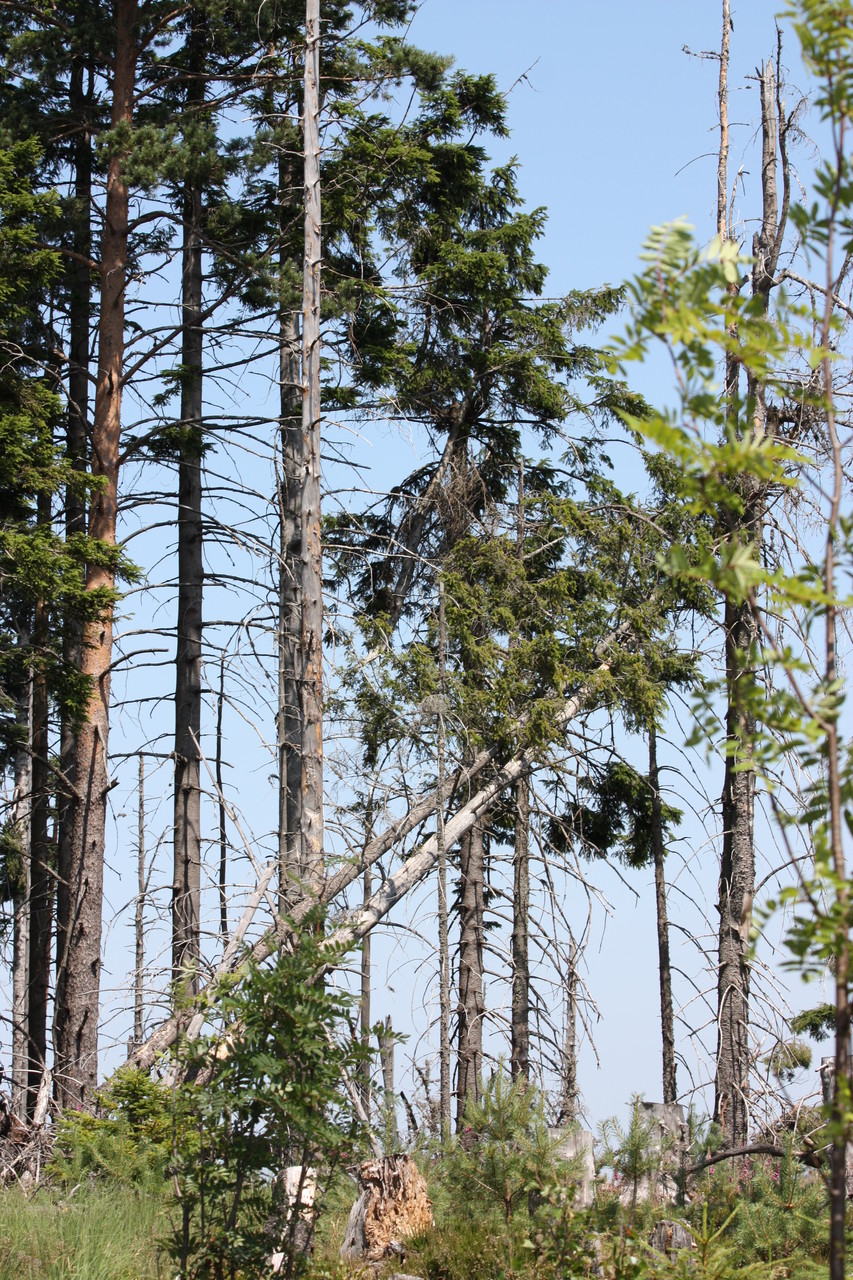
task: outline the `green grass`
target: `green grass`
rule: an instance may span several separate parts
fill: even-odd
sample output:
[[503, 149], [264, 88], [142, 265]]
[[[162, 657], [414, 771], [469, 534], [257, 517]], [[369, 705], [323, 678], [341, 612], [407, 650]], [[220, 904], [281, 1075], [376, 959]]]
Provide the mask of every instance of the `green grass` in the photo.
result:
[[165, 1228], [161, 1205], [154, 1197], [114, 1184], [79, 1188], [73, 1196], [53, 1190], [41, 1189], [28, 1195], [15, 1186], [0, 1190], [0, 1280], [157, 1280], [167, 1274], [168, 1262], [164, 1257], [158, 1272], [158, 1236]]

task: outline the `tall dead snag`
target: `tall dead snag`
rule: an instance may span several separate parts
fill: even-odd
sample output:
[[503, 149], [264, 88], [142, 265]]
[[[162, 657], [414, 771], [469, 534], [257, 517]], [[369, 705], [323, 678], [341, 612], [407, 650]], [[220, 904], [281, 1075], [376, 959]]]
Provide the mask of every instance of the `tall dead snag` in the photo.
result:
[[[200, 955], [201, 872], [201, 804], [199, 744], [201, 735], [202, 680], [203, 549], [202, 497], [203, 414], [202, 241], [202, 193], [198, 176], [190, 176], [185, 183], [182, 199], [183, 246], [182, 251], [181, 418], [178, 436], [178, 590], [176, 660], [174, 809], [172, 923], [172, 965], [175, 990], [197, 992]], [[205, 23], [193, 8], [188, 42], [186, 114], [200, 111], [204, 103]]]
[[[514, 842], [511, 958], [512, 963], [511, 1032], [511, 1072], [513, 1077], [529, 1078], [529, 911], [530, 903], [529, 848], [530, 784], [529, 775], [524, 775], [517, 784], [515, 790], [515, 838]], [[518, 493], [516, 538], [518, 558], [523, 564], [525, 527], [524, 486], [524, 459], [518, 463]]]
[[577, 1081], [578, 1077], [577, 1050], [577, 993], [578, 981], [577, 974], [578, 948], [575, 939], [570, 937], [569, 963], [566, 981], [566, 1017], [560, 1075], [560, 1107], [558, 1124], [572, 1125], [577, 1118], [579, 1093]]
[[437, 726], [437, 765], [439, 802], [436, 809], [437, 887], [438, 893], [439, 1005], [440, 1119], [442, 1140], [449, 1138], [451, 1118], [450, 962], [448, 894], [447, 887], [447, 846], [444, 816], [446, 727], [445, 722], [446, 666], [446, 635], [444, 582], [440, 579], [438, 587], [439, 659], [439, 688]]
[[[42, 665], [36, 665], [32, 677], [32, 759], [31, 776], [29, 950], [27, 996], [28, 1069], [27, 1074], [27, 1116], [33, 1116], [47, 1058], [47, 1026], [50, 983], [50, 961], [54, 889], [49, 838], [49, 816], [51, 801], [49, 762], [49, 699], [46, 673]], [[43, 600], [35, 606], [33, 636], [37, 664], [46, 653], [49, 629], [48, 608]], [[40, 494], [38, 500], [38, 523], [50, 524], [50, 496]]]
[[30, 913], [30, 817], [31, 795], [30, 718], [30, 679], [22, 679], [17, 692], [17, 724], [20, 744], [15, 754], [11, 824], [19, 854], [18, 874], [13, 889], [12, 1029], [11, 1085], [13, 1109], [18, 1116], [25, 1116], [28, 1069], [28, 989]]
[[[122, 153], [117, 149], [109, 156], [105, 214], [101, 243], [98, 363], [91, 445], [92, 473], [101, 484], [92, 494], [88, 533], [101, 550], [87, 565], [86, 590], [104, 597], [98, 618], [85, 623], [81, 670], [91, 683], [86, 720], [77, 736], [73, 771], [79, 798], [75, 798], [68, 872], [70, 898], [67, 929], [60, 965], [56, 1002], [56, 1083], [58, 1102], [63, 1106], [89, 1108], [97, 1083], [98, 1023], [101, 958], [101, 924], [107, 795], [110, 788], [107, 762], [110, 682], [113, 637], [116, 535], [128, 232], [128, 188], [122, 172]], [[113, 64], [111, 130], [129, 129], [132, 124], [137, 57], [137, 0], [115, 0], [115, 52]]]
[[294, 185], [296, 180], [292, 157], [282, 140], [279, 161], [279, 266], [280, 280], [279, 353], [281, 474], [279, 478], [280, 538], [279, 555], [279, 678], [277, 727], [279, 772], [279, 910], [285, 914], [292, 899], [298, 896], [301, 873], [301, 823], [302, 779], [301, 706], [302, 576], [301, 561], [302, 447], [300, 349], [299, 321], [291, 299], [285, 295], [285, 284], [293, 258]]
[[303, 110], [305, 207], [302, 327], [302, 444], [301, 553], [301, 750], [300, 877], [306, 886], [318, 893], [323, 882], [323, 626], [321, 504], [320, 304], [321, 272], [321, 199], [319, 119], [320, 0], [307, 0]]
[[[718, 1034], [714, 1116], [731, 1148], [743, 1146], [748, 1140], [749, 1046], [749, 928], [755, 884], [754, 818], [755, 774], [751, 762], [751, 745], [755, 730], [750, 693], [756, 678], [757, 623], [750, 602], [726, 601], [724, 611], [725, 660], [727, 691], [726, 737], [727, 753], [722, 802], [723, 843], [719, 883]], [[777, 91], [777, 73], [772, 62], [767, 60], [759, 72], [762, 127], [762, 220], [753, 242], [752, 295], [767, 313], [786, 224], [790, 189], [786, 142], [786, 122]], [[733, 362], [726, 370], [727, 417], [741, 437], [760, 444], [773, 429], [767, 407], [764, 383], [750, 370], [746, 370], [746, 406], [739, 399], [739, 369]], [[766, 482], [749, 475], [738, 484], [740, 512], [735, 526], [730, 512], [726, 515], [729, 539], [751, 546], [760, 560], [767, 498]], [[725, 72], [728, 55], [728, 4], [725, 0], [720, 102], [724, 103]], [[728, 147], [727, 117], [721, 113], [721, 166]], [[782, 208], [780, 213], [777, 188], [777, 155], [781, 155], [783, 180]], [[725, 178], [718, 178], [718, 193], [725, 185]]]
[[137, 865], [138, 892], [135, 907], [134, 1027], [133, 1036], [134, 1049], [142, 1043], [144, 1020], [144, 914], [147, 883], [145, 867], [145, 809], [144, 786], [144, 757], [140, 751], [138, 767], [138, 832]]
[[460, 841], [459, 952], [458, 997], [457, 1129], [461, 1129], [468, 1099], [476, 1100], [479, 1096], [482, 1070], [484, 1001], [483, 966], [483, 944], [486, 850], [486, 831], [483, 823], [476, 823]]
[[512, 985], [511, 1024], [511, 1071], [513, 1076], [529, 1077], [529, 907], [530, 903], [529, 838], [530, 784], [526, 775], [517, 784], [515, 794], [515, 840], [513, 868]]
[[649, 730], [649, 785], [651, 789], [652, 849], [655, 882], [657, 937], [658, 943], [662, 1049], [663, 1099], [665, 1104], [677, 1102], [677, 1095], [671, 965], [670, 960], [666, 885], [664, 864], [665, 851], [662, 802], [659, 787], [659, 776], [656, 745], [656, 730], [653, 723]]

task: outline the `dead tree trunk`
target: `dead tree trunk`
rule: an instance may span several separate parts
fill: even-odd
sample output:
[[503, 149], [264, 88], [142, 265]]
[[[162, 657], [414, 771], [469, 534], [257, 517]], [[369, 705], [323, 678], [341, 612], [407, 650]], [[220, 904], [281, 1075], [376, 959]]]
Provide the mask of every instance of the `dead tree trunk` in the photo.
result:
[[466, 1105], [469, 1099], [476, 1101], [479, 1096], [482, 1071], [484, 1003], [483, 968], [483, 942], [486, 850], [486, 832], [483, 823], [478, 823], [465, 835], [460, 843], [459, 949], [457, 1083], [457, 1129], [461, 1129]]
[[657, 936], [658, 944], [662, 1047], [663, 1099], [665, 1104], [677, 1102], [677, 1093], [672, 992], [672, 980], [670, 959], [666, 887], [664, 861], [665, 851], [663, 822], [656, 745], [656, 730], [653, 723], [649, 729], [649, 783], [651, 790], [652, 824], [652, 851], [655, 881]]
[[321, 504], [320, 304], [322, 239], [319, 121], [320, 107], [319, 88], [320, 0], [307, 0], [303, 111], [305, 199], [302, 334], [302, 496], [300, 516], [301, 564], [301, 840], [301, 879], [315, 894], [321, 890], [323, 873], [323, 624]]
[[378, 1035], [379, 1052], [383, 1081], [383, 1092], [384, 1130], [386, 1154], [390, 1156], [396, 1152], [399, 1144], [396, 1117], [395, 1071], [394, 1063], [395, 1047], [391, 1016], [387, 1014], [382, 1030]]
[[[56, 1063], [57, 1095], [61, 1105], [87, 1108], [92, 1104], [97, 1078], [103, 877], [107, 798], [111, 785], [108, 773], [109, 703], [114, 607], [110, 602], [84, 626], [82, 672], [91, 683], [86, 720], [77, 737], [74, 771], [79, 800], [75, 803], [69, 868], [70, 910], [57, 990]], [[109, 157], [105, 215], [101, 244], [98, 370], [91, 448], [93, 473], [102, 483], [91, 497], [89, 536], [111, 548], [116, 544], [126, 274], [128, 243], [128, 188], [122, 172], [122, 155], [117, 151]], [[111, 129], [132, 125], [137, 57], [137, 0], [115, 0], [116, 41], [112, 83]], [[112, 593], [115, 586], [115, 569], [107, 557], [87, 565], [86, 591]]]
[[138, 770], [138, 842], [137, 857], [138, 891], [135, 909], [134, 1030], [133, 1034], [134, 1048], [142, 1044], [144, 1020], [144, 914], [146, 891], [145, 842], [144, 757], [140, 751]]
[[[439, 969], [440, 1069], [440, 1116], [442, 1141], [449, 1139], [451, 1117], [450, 979], [449, 920], [447, 878], [447, 844], [445, 835], [444, 804], [442, 799], [436, 810]], [[444, 583], [440, 580], [438, 585], [439, 633], [439, 696], [437, 730], [437, 757], [438, 795], [443, 798], [445, 786], [445, 709], [444, 702], [446, 686], [446, 639]]]
[[172, 968], [175, 990], [197, 991], [200, 950], [201, 873], [201, 804], [199, 742], [201, 733], [203, 566], [202, 484], [203, 336], [201, 321], [203, 279], [201, 230], [202, 196], [197, 186], [190, 182], [185, 189], [182, 209], [184, 232], [182, 272], [182, 364], [178, 512], [178, 596], [175, 713], [174, 835], [172, 914]]
[[528, 776], [517, 783], [515, 794], [515, 841], [513, 871], [512, 987], [511, 1030], [511, 1070], [513, 1077], [529, 1078], [529, 916], [530, 894], [529, 863], [529, 830], [530, 784]]
[[31, 794], [30, 717], [31, 687], [29, 677], [22, 679], [17, 698], [17, 721], [21, 744], [15, 755], [11, 821], [19, 854], [13, 891], [12, 1031], [11, 1083], [13, 1112], [22, 1118], [26, 1112], [28, 1064], [28, 986], [30, 911], [30, 840]]
[[[718, 996], [717, 1009], [718, 1036], [714, 1118], [724, 1131], [726, 1145], [735, 1149], [748, 1142], [749, 1048], [749, 934], [755, 882], [754, 820], [755, 774], [750, 761], [755, 724], [750, 708], [750, 692], [756, 678], [757, 626], [750, 603], [727, 599], [724, 611], [727, 710], [726, 721], [727, 755], [722, 801], [723, 842], [719, 886]], [[778, 93], [776, 69], [767, 61], [760, 72], [762, 127], [762, 220], [753, 242], [752, 296], [768, 311], [786, 223], [790, 191], [785, 119]], [[737, 368], [727, 371], [728, 416], [740, 435], [760, 444], [769, 428], [764, 384], [751, 370], [747, 370], [747, 421], [738, 422]], [[739, 486], [742, 511], [736, 529], [728, 512], [729, 538], [751, 545], [760, 559], [767, 494], [765, 482], [749, 476]], [[782, 154], [783, 196], [780, 214], [777, 187], [777, 156]], [[723, 53], [727, 56], [728, 38], [724, 31]]]
[[218, 885], [220, 928], [220, 936], [225, 944], [228, 940], [227, 859], [227, 835], [222, 762], [223, 728], [223, 721], [225, 697], [225, 655], [223, 651], [220, 661], [220, 675], [217, 705], [215, 774], [218, 797], [218, 828], [219, 850]]
[[[369, 1123], [371, 1103], [371, 1075], [370, 1060], [367, 1054], [369, 1048], [371, 1021], [371, 939], [368, 933], [362, 943], [361, 970], [361, 993], [359, 1013], [360, 1037], [365, 1056], [361, 1066], [360, 1095], [363, 1108]], [[363, 905], [370, 901], [372, 890], [372, 876], [370, 868], [366, 866], [363, 877]]]
[[[54, 884], [49, 832], [49, 816], [51, 800], [49, 761], [49, 703], [46, 672], [37, 662], [48, 643], [48, 611], [44, 602], [38, 602], [35, 609], [33, 635], [36, 658], [32, 679], [32, 758], [31, 779], [29, 947], [27, 1009], [28, 1063], [27, 1080], [27, 1115], [32, 1118], [47, 1059], [47, 1023], [50, 986], [50, 950], [52, 930]], [[50, 498], [40, 494], [38, 501], [39, 523], [50, 524]]]
[[573, 936], [570, 941], [569, 964], [566, 983], [566, 1019], [561, 1067], [561, 1089], [559, 1123], [567, 1125], [573, 1124], [577, 1117], [578, 1103], [577, 1025], [577, 991], [578, 983], [577, 972], [578, 948]]

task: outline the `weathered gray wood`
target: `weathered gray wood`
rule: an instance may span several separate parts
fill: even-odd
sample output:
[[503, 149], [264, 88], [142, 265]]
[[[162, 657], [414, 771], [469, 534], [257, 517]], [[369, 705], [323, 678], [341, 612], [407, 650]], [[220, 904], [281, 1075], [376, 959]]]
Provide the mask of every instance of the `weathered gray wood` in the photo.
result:
[[673, 1220], [663, 1219], [656, 1223], [651, 1233], [649, 1242], [654, 1250], [668, 1258], [672, 1258], [675, 1254], [685, 1249], [692, 1249], [696, 1248], [694, 1239], [688, 1228], [683, 1223]]
[[555, 1140], [554, 1157], [571, 1165], [571, 1180], [576, 1187], [573, 1205], [578, 1208], [586, 1209], [592, 1206], [594, 1198], [595, 1174], [594, 1149], [594, 1135], [588, 1131], [576, 1129], [563, 1129], [558, 1127], [549, 1129], [550, 1136]]

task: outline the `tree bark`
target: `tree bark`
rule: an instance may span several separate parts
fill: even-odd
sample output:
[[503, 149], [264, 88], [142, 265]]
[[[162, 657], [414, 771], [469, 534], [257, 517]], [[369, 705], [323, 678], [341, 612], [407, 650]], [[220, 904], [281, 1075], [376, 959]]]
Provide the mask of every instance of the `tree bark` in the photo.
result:
[[[52, 928], [54, 884], [49, 837], [50, 783], [49, 762], [49, 703], [46, 673], [41, 662], [48, 644], [48, 613], [46, 605], [41, 601], [36, 604], [33, 633], [35, 657], [32, 681], [32, 770], [30, 845], [30, 902], [27, 1033], [28, 1037], [27, 1114], [32, 1118], [47, 1060], [47, 1021], [50, 984], [50, 951]], [[50, 497], [40, 494], [38, 501], [38, 519], [41, 524], [50, 523]]]
[[466, 1104], [469, 1099], [476, 1101], [479, 1097], [482, 1072], [484, 1002], [483, 969], [483, 942], [486, 840], [485, 826], [477, 822], [460, 842], [459, 954], [459, 980], [456, 1130], [462, 1129]]
[[529, 915], [530, 893], [529, 866], [529, 813], [530, 805], [529, 778], [524, 777], [517, 784], [515, 794], [515, 846], [514, 850], [512, 953], [511, 1072], [514, 1077], [529, 1078]]
[[28, 993], [30, 905], [31, 762], [29, 750], [31, 731], [31, 681], [26, 677], [21, 682], [17, 698], [17, 722], [22, 745], [15, 753], [14, 780], [11, 819], [21, 859], [13, 895], [12, 1027], [11, 1085], [13, 1110], [20, 1118], [26, 1114], [28, 1063]]
[[671, 971], [668, 926], [667, 899], [664, 862], [665, 856], [664, 836], [656, 743], [656, 730], [653, 723], [649, 729], [649, 783], [651, 790], [652, 824], [652, 848], [655, 884], [657, 936], [658, 943], [662, 1049], [663, 1099], [664, 1104], [677, 1102], [677, 1092]]
[[[301, 849], [302, 771], [301, 732], [301, 669], [302, 589], [301, 550], [302, 451], [300, 376], [300, 338], [298, 318], [285, 300], [281, 313], [279, 345], [281, 477], [280, 483], [279, 676], [278, 736], [279, 762], [279, 911], [285, 915], [292, 900], [299, 895], [302, 870]], [[280, 269], [283, 274], [291, 255], [285, 256], [287, 224], [282, 216]], [[281, 162], [279, 185], [284, 209], [285, 177], [290, 167]]]
[[144, 914], [146, 891], [145, 848], [144, 756], [140, 751], [138, 770], [138, 832], [137, 867], [138, 891], [135, 912], [134, 1027], [133, 1038], [134, 1048], [141, 1045], [143, 1038], [144, 1016]]
[[[755, 775], [750, 758], [756, 723], [750, 709], [750, 692], [756, 678], [754, 655], [759, 636], [751, 602], [727, 598], [724, 613], [727, 702], [726, 729], [727, 753], [722, 803], [723, 842], [719, 887], [718, 989], [717, 1012], [718, 1034], [714, 1118], [724, 1132], [727, 1147], [743, 1147], [749, 1136], [748, 1106], [750, 1061], [749, 1032], [749, 934], [755, 883], [754, 817]], [[767, 313], [786, 222], [790, 186], [784, 123], [778, 100], [776, 74], [771, 62], [762, 67], [760, 82], [762, 122], [762, 220], [753, 242], [752, 294]], [[729, 537], [753, 547], [757, 558], [761, 555], [767, 494], [765, 482], [747, 476], [740, 485], [743, 509], [737, 528], [730, 528]], [[740, 429], [759, 444], [767, 435], [768, 423], [764, 384], [747, 369], [747, 403], [752, 419]], [[727, 419], [737, 423], [737, 366], [727, 369]], [[777, 152], [780, 148], [783, 162], [783, 202], [780, 216], [777, 183]]]
[[[202, 195], [197, 185], [188, 182], [183, 201], [182, 320], [182, 367], [178, 513], [178, 597], [175, 711], [174, 840], [172, 915], [173, 919], [172, 969], [175, 994], [197, 992], [200, 954], [201, 880], [201, 801], [199, 744], [201, 729], [202, 680], [203, 541], [202, 507], [203, 399], [203, 332], [201, 322], [203, 277], [201, 229]], [[195, 15], [190, 41], [199, 44]], [[199, 75], [191, 77], [191, 87], [203, 83]], [[190, 54], [191, 67], [198, 59], [194, 49]]]
[[391, 1015], [386, 1015], [382, 1030], [378, 1034], [379, 1051], [383, 1082], [385, 1123], [385, 1146], [387, 1155], [394, 1155], [399, 1145], [396, 1117], [395, 1068], [394, 1070], [395, 1040], [393, 1035]]
[[301, 815], [301, 880], [316, 895], [321, 891], [323, 875], [323, 620], [321, 511], [320, 299], [321, 277], [321, 190], [320, 186], [319, 93], [320, 0], [307, 0], [303, 109], [305, 197], [302, 338], [302, 498], [300, 516], [301, 556]]
[[227, 863], [227, 841], [226, 812], [223, 789], [224, 785], [222, 765], [223, 721], [225, 694], [225, 655], [223, 651], [220, 661], [220, 675], [217, 705], [215, 773], [218, 796], [218, 828], [219, 850], [218, 887], [220, 923], [220, 935], [225, 944], [228, 939]]
[[[443, 803], [439, 803], [436, 812], [437, 883], [438, 899], [439, 1016], [440, 1116], [442, 1140], [446, 1142], [450, 1136], [451, 1113], [450, 972], [449, 927], [447, 873], [447, 851]], [[437, 767], [438, 795], [443, 797], [445, 786], [445, 732], [444, 701], [446, 689], [446, 640], [444, 583], [439, 579], [438, 590], [438, 629], [439, 700], [437, 723]]]
[[570, 1125], [576, 1120], [578, 1107], [577, 1020], [577, 970], [578, 948], [573, 936], [570, 941], [569, 966], [567, 976], [566, 1020], [561, 1067], [561, 1091], [559, 1123]]
[[[360, 1065], [360, 1092], [362, 1105], [369, 1122], [371, 1103], [371, 1077], [370, 1060], [368, 1056], [371, 1022], [371, 939], [369, 933], [362, 942], [361, 968], [361, 994], [359, 1012], [361, 1041], [365, 1059]], [[363, 877], [363, 905], [369, 902], [372, 890], [372, 876], [370, 868], [366, 866]]]
[[[72, 59], [69, 93], [70, 117], [79, 122], [73, 153], [75, 193], [72, 247], [77, 256], [70, 264], [68, 401], [66, 447], [71, 466], [76, 472], [84, 473], [87, 465], [89, 422], [89, 354], [92, 275], [87, 262], [91, 256], [92, 142], [89, 121], [92, 93], [92, 73], [86, 56], [79, 54]], [[71, 905], [72, 846], [75, 805], [70, 791], [60, 791], [58, 798], [58, 831], [56, 907], [56, 975], [57, 985], [66, 954]], [[66, 541], [86, 534], [87, 510], [85, 496], [74, 484], [68, 484], [65, 495], [65, 525]], [[64, 619], [63, 660], [68, 670], [81, 670], [83, 659], [83, 624], [74, 614]], [[75, 782], [77, 735], [71, 716], [63, 711], [60, 728], [60, 766], [63, 774], [73, 786]]]
[[[107, 797], [110, 787], [107, 760], [114, 605], [110, 603], [84, 625], [82, 671], [91, 683], [86, 720], [77, 737], [74, 774], [80, 801], [75, 804], [69, 866], [70, 910], [57, 990], [56, 1065], [57, 1096], [61, 1105], [88, 1109], [93, 1104], [97, 1076], [103, 877]], [[109, 158], [105, 215], [101, 246], [98, 372], [92, 436], [92, 473], [103, 483], [91, 498], [89, 536], [111, 549], [116, 543], [125, 299], [128, 240], [128, 188], [123, 176], [121, 153], [113, 153]], [[111, 120], [112, 128], [132, 124], [137, 57], [137, 0], [115, 0], [116, 35]], [[86, 591], [114, 592], [115, 570], [109, 556], [87, 565]]]

